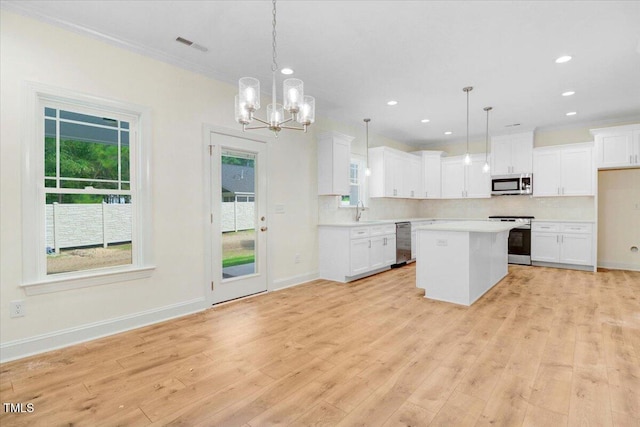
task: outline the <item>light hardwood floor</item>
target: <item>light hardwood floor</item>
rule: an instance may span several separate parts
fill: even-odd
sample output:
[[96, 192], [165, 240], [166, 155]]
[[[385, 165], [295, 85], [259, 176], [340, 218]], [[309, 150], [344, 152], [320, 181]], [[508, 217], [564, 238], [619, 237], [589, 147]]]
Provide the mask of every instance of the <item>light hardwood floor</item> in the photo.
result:
[[535, 267], [510, 266], [510, 275], [470, 308], [424, 299], [422, 290], [415, 288], [415, 267], [411, 265], [345, 285], [322, 280], [217, 307], [198, 314], [2, 365], [0, 387], [2, 402], [33, 402], [35, 412], [18, 414], [0, 413], [0, 426], [106, 425], [261, 426], [274, 425], [493, 426], [640, 426], [640, 273], [624, 271], [585, 272]]

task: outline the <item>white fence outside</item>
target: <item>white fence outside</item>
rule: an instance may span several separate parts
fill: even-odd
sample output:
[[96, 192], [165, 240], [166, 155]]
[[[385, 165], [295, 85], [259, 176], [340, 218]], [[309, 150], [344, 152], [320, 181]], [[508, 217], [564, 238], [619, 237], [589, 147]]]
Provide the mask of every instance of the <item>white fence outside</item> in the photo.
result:
[[255, 228], [255, 204], [253, 201], [249, 202], [243, 202], [235, 201], [233, 202], [223, 202], [221, 208], [222, 232], [237, 231], [253, 229]]
[[58, 253], [60, 249], [85, 246], [100, 245], [105, 247], [109, 244], [115, 243], [130, 242], [131, 238], [132, 215], [131, 204], [64, 204], [55, 203], [46, 205], [46, 245]]
[[[132, 212], [131, 204], [64, 204], [54, 203], [46, 205], [46, 246], [58, 253], [60, 249], [77, 247], [101, 245], [106, 248], [108, 244], [127, 242], [131, 241]], [[222, 231], [224, 232], [254, 229], [255, 215], [255, 202], [222, 202]]]

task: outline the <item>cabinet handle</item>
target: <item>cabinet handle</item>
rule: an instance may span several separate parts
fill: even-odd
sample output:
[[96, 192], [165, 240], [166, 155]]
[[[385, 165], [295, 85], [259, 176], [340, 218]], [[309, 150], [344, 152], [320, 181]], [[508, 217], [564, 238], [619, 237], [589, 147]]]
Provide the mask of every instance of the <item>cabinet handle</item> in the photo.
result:
[[638, 163], [638, 156], [636, 153], [635, 158], [635, 163]]
[[428, 192], [425, 192], [425, 198], [429, 197], [428, 196]]
[[556, 236], [557, 243], [559, 243], [559, 235]]
[[557, 190], [557, 194], [560, 195], [560, 187], [558, 187]]
[[369, 240], [368, 243], [368, 247], [371, 248], [371, 240]]
[[388, 245], [387, 244], [387, 239], [385, 236], [383, 243], [384, 246]]
[[561, 242], [562, 244], [563, 242], [563, 235], [560, 236]]
[[630, 164], [634, 163], [633, 162], [633, 155], [630, 155]]
[[562, 187], [562, 193], [564, 196], [565, 191], [564, 187]]

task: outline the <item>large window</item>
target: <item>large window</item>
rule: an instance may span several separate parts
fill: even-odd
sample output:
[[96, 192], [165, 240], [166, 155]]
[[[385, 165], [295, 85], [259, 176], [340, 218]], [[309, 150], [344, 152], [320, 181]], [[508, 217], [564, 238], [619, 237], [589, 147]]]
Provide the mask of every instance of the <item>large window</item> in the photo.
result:
[[45, 232], [47, 244], [47, 275], [123, 265], [130, 265], [132, 261], [132, 224], [130, 144], [130, 122], [111, 117], [102, 117], [66, 110], [53, 105], [44, 107], [44, 164], [45, 212]]
[[95, 283], [131, 279], [117, 274], [149, 269], [150, 255], [150, 231], [148, 190], [148, 154], [141, 130], [141, 121], [146, 112], [123, 108], [123, 104], [106, 101], [102, 104], [92, 98], [88, 103], [82, 95], [75, 99], [34, 92], [34, 130], [29, 137], [25, 168], [25, 232], [24, 269], [26, 291], [50, 292], [56, 287], [41, 288], [43, 284], [70, 280], [81, 286], [79, 279], [88, 284], [94, 283], [85, 279], [97, 276], [108, 277]]

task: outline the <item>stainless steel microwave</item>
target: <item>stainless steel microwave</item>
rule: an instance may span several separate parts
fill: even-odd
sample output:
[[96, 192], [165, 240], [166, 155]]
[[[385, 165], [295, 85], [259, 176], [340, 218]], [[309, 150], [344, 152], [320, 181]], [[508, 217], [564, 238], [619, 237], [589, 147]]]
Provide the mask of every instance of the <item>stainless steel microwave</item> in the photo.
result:
[[491, 195], [525, 195], [532, 194], [533, 190], [533, 185], [532, 174], [518, 174], [516, 175], [504, 175], [492, 176], [491, 187]]

